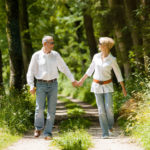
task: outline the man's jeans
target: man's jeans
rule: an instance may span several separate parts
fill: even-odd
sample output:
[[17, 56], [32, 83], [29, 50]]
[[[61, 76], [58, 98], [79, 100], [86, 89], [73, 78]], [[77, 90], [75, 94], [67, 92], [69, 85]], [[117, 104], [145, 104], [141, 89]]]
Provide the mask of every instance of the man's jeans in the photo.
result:
[[[44, 136], [51, 136], [52, 134], [52, 130], [54, 122], [56, 109], [57, 99], [57, 90], [58, 84], [57, 86], [57, 81], [56, 81], [49, 83], [38, 81], [37, 80], [36, 89], [36, 103], [35, 116], [35, 120], [34, 125], [37, 130], [40, 130], [44, 128]], [[45, 128], [44, 127], [44, 113], [46, 98], [47, 96], [47, 106], [48, 104], [47, 113], [47, 118]]]
[[100, 125], [102, 129], [102, 136], [109, 136], [109, 134], [108, 130], [111, 129], [112, 129], [114, 122], [113, 106], [112, 93], [99, 93], [101, 94], [95, 93], [96, 101], [98, 109], [99, 115], [99, 117]]

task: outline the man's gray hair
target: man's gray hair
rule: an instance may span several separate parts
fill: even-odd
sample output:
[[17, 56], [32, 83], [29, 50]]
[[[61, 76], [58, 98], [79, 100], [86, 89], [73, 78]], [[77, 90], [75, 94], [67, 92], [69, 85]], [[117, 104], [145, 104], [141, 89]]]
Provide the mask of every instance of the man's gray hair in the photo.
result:
[[53, 39], [53, 37], [51, 36], [44, 36], [42, 39], [42, 44], [43, 44], [49, 40], [49, 39]]

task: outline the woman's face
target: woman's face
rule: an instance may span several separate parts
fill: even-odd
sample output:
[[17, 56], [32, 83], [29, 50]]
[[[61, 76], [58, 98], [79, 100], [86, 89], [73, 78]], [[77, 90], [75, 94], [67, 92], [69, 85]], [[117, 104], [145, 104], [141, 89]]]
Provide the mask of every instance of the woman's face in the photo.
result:
[[108, 45], [103, 44], [99, 42], [99, 50], [103, 52], [108, 51], [109, 51], [109, 50], [107, 46]]

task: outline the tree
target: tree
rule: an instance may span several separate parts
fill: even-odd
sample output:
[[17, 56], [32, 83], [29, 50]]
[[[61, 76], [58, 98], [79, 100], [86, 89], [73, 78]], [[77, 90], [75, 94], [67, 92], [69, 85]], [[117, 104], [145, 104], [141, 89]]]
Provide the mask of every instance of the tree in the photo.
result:
[[126, 44], [125, 44], [122, 32], [122, 29], [125, 23], [123, 19], [124, 18], [126, 17], [123, 17], [124, 15], [122, 7], [122, 2], [118, 0], [108, 0], [108, 3], [111, 10], [112, 15], [113, 13], [113, 19], [112, 17], [113, 21], [114, 33], [117, 40], [118, 46], [119, 49], [116, 49], [120, 51], [122, 62], [123, 60], [124, 74], [127, 79], [131, 73], [131, 68], [129, 62], [128, 56], [128, 52], [126, 48]]
[[16, 0], [6, 0], [5, 3], [6, 7], [7, 19], [7, 27], [6, 25], [7, 35], [8, 43], [10, 59], [10, 87], [13, 87], [20, 90], [22, 86], [22, 53], [21, 44], [20, 35], [19, 24], [19, 20], [18, 1]]
[[19, 10], [20, 14], [19, 12], [20, 28], [21, 36], [22, 52], [23, 59], [24, 71], [24, 78], [26, 75], [27, 71], [30, 60], [33, 53], [33, 51], [30, 35], [29, 29], [28, 16], [27, 9], [26, 0], [19, 0]]
[[3, 87], [3, 83], [2, 70], [2, 57], [1, 48], [0, 51], [0, 88]]
[[136, 18], [134, 14], [134, 12], [137, 8], [136, 4], [137, 6], [136, 0], [124, 0], [125, 9], [126, 21], [128, 26], [131, 33], [132, 40], [133, 44], [134, 52], [135, 52], [136, 60], [137, 62], [141, 62], [140, 61], [139, 57], [142, 56], [141, 50], [139, 50], [140, 40], [139, 34], [139, 30], [137, 26]]
[[84, 25], [85, 29], [88, 42], [90, 50], [90, 54], [91, 58], [91, 60], [96, 52], [97, 54], [97, 46], [94, 34], [93, 23], [92, 17], [88, 14], [84, 14]]
[[150, 1], [148, 0], [140, 0], [140, 6], [138, 11], [142, 12], [140, 14], [140, 19], [142, 23], [141, 24], [142, 39], [143, 43], [143, 50], [144, 64], [146, 73], [148, 73], [149, 66], [150, 50], [150, 28], [149, 30], [150, 22], [150, 18], [149, 13], [150, 15], [150, 8], [149, 10], [150, 5]]

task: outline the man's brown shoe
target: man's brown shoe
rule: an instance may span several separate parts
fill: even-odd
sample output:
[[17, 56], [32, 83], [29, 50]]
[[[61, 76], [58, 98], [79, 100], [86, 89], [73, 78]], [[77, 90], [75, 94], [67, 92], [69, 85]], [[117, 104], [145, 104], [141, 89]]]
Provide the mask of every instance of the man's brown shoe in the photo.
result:
[[39, 137], [41, 134], [41, 130], [35, 130], [34, 133], [34, 137]]
[[52, 136], [47, 136], [46, 135], [45, 140], [52, 140]]

